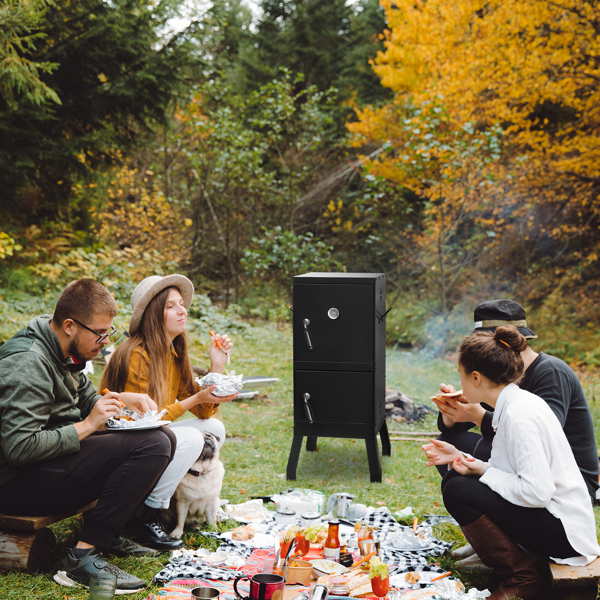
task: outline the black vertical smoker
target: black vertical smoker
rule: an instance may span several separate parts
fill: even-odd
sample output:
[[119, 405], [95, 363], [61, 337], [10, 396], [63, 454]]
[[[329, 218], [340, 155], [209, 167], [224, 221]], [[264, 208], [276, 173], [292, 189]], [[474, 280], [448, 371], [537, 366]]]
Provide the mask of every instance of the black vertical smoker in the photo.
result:
[[391, 447], [385, 416], [385, 347], [386, 275], [382, 273], [309, 273], [293, 277], [294, 423], [294, 435], [287, 466], [287, 479], [296, 479], [296, 470], [303, 439], [307, 435], [306, 451], [316, 451], [318, 437], [352, 438], [365, 439], [371, 482], [381, 482], [382, 474], [377, 439], [380, 433], [383, 455], [391, 456]]

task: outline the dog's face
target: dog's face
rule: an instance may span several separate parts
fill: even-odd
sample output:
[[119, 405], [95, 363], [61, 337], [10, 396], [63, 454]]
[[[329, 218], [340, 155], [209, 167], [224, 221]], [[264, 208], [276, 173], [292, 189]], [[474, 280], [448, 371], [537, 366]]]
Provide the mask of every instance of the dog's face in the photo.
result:
[[197, 461], [207, 466], [214, 460], [218, 460], [219, 456], [219, 449], [217, 439], [212, 433], [204, 431], [203, 433], [204, 439], [204, 445], [201, 453]]

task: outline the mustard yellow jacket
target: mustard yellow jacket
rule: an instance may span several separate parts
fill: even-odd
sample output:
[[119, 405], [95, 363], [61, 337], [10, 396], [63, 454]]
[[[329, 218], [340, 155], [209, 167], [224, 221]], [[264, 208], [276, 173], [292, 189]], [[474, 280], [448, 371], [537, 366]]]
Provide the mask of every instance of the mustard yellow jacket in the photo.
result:
[[[166, 409], [167, 413], [163, 419], [173, 421], [181, 416], [185, 411], [176, 400], [184, 400], [197, 392], [199, 388], [190, 390], [186, 389], [181, 381], [181, 368], [174, 359], [174, 351], [167, 359], [167, 404], [159, 408]], [[147, 393], [150, 373], [150, 362], [147, 353], [138, 346], [131, 354], [128, 378], [124, 392]], [[200, 419], [208, 419], [216, 414], [218, 404], [198, 404], [189, 411]]]

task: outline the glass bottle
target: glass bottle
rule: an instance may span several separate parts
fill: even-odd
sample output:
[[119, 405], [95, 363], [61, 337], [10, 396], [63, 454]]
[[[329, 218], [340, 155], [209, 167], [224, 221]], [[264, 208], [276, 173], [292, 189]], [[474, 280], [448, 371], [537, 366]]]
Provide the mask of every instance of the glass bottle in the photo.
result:
[[339, 521], [333, 520], [329, 522], [328, 535], [324, 545], [323, 555], [325, 559], [331, 560], [335, 562], [339, 562], [340, 551], [339, 528]]

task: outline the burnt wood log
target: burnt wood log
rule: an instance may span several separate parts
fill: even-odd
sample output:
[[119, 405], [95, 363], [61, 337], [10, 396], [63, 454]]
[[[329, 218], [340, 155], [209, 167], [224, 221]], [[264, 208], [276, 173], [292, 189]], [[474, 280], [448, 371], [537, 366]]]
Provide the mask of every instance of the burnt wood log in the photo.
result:
[[17, 569], [32, 572], [48, 569], [52, 558], [52, 553], [56, 545], [56, 537], [48, 526], [61, 521], [71, 516], [89, 511], [96, 505], [96, 501], [89, 505], [70, 513], [61, 515], [37, 516], [0, 515], [0, 570]]
[[32, 532], [16, 531], [0, 531], [0, 569], [4, 570], [15, 569], [23, 570], [31, 573], [47, 569], [50, 564], [53, 551], [56, 545], [56, 537], [50, 528], [43, 528]]

